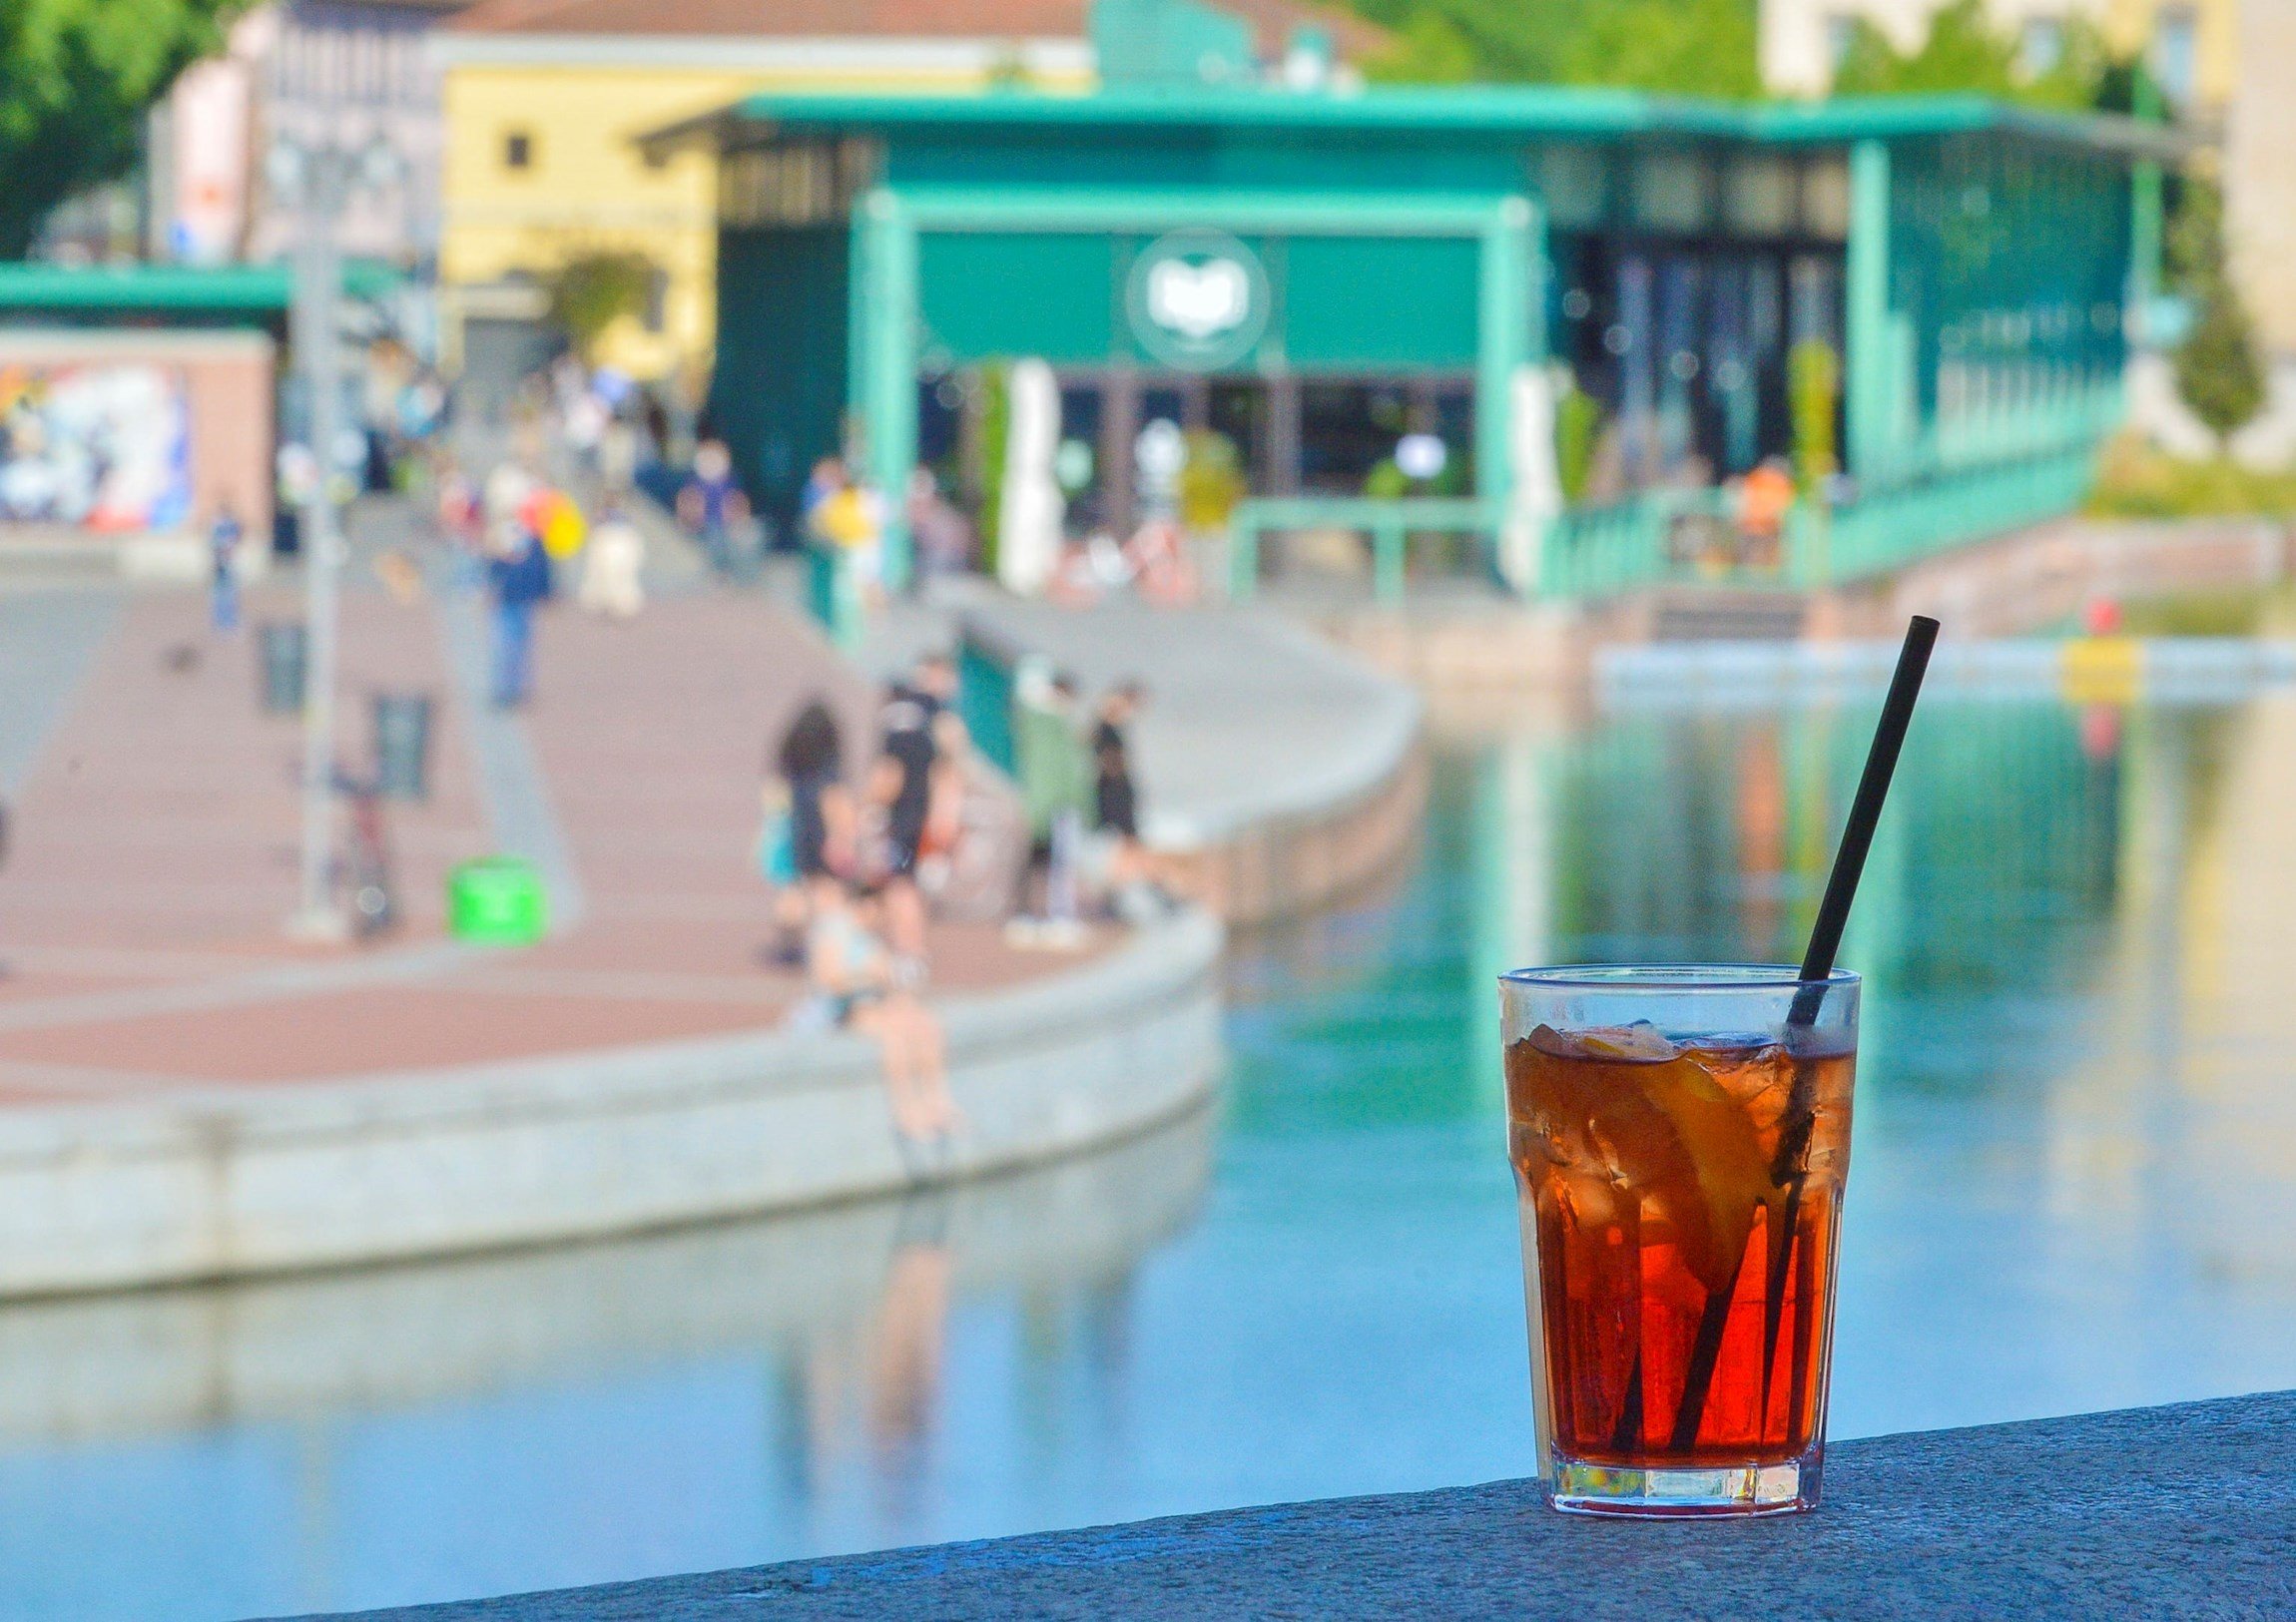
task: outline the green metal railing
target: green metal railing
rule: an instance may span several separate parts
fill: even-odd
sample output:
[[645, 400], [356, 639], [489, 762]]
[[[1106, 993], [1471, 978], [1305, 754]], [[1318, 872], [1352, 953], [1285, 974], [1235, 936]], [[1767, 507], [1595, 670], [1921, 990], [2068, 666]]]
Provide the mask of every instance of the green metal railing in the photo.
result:
[[1408, 498], [1292, 497], [1251, 499], [1238, 504], [1230, 517], [1230, 596], [1235, 601], [1249, 601], [1258, 591], [1260, 539], [1265, 533], [1310, 530], [1354, 530], [1371, 538], [1375, 598], [1384, 606], [1399, 606], [1404, 599], [1408, 545], [1414, 533], [1492, 534], [1496, 527], [1495, 515], [1485, 502], [1471, 498]]
[[[1561, 601], [1597, 601], [1634, 590], [1668, 584], [1803, 590], [1856, 581], [2070, 511], [2077, 506], [2093, 475], [2101, 406], [2086, 399], [2057, 413], [2057, 432], [2032, 452], [1987, 460], [1952, 460], [1928, 446], [1906, 458], [1897, 477], [1836, 508], [1802, 500], [1789, 511], [1782, 537], [1748, 536], [1738, 529], [1727, 492], [1711, 488], [1647, 491], [1612, 505], [1571, 509], [1547, 523], [1527, 594]], [[1477, 499], [1302, 497], [1252, 499], [1239, 504], [1231, 517], [1228, 589], [1232, 601], [1250, 602], [1258, 591], [1262, 537], [1290, 530], [1352, 530], [1370, 537], [1376, 601], [1391, 608], [1404, 601], [1409, 545], [1417, 534], [1465, 534], [1479, 538], [1484, 564], [1495, 572], [1497, 523], [1490, 505]], [[857, 648], [863, 630], [863, 610], [854, 572], [836, 547], [809, 547], [811, 607], [840, 648]]]
[[1017, 650], [969, 619], [961, 623], [958, 648], [958, 710], [977, 752], [1010, 777], [1017, 772], [1013, 719]]
[[1739, 538], [1730, 517], [1726, 495], [1717, 489], [1652, 490], [1612, 505], [1570, 509], [1550, 521], [1544, 537], [1534, 589], [1537, 596], [1569, 600], [1598, 599], [1648, 585], [1674, 581], [1720, 584], [1778, 583], [1778, 560]]
[[2093, 476], [2095, 449], [2082, 446], [1977, 468], [1969, 468], [1877, 491], [1832, 512], [1799, 506], [1789, 519], [1789, 552], [1794, 564], [1794, 585], [1810, 587], [1850, 581], [1904, 566], [1949, 549], [1986, 539], [2074, 509]]
[[2029, 455], [1928, 469], [1867, 491], [1839, 508], [1802, 500], [1789, 512], [1782, 547], [1739, 536], [1721, 491], [1652, 492], [1608, 507], [1573, 509], [1550, 523], [1543, 541], [1536, 594], [1564, 600], [1594, 600], [1645, 587], [1668, 584], [1809, 589], [1861, 579], [2073, 510], [2092, 480], [2095, 440], [2082, 438]]
[[816, 621], [824, 627], [837, 647], [850, 653], [859, 648], [865, 632], [865, 620], [858, 576], [840, 547], [822, 541], [810, 539], [807, 545], [808, 571], [808, 605]]

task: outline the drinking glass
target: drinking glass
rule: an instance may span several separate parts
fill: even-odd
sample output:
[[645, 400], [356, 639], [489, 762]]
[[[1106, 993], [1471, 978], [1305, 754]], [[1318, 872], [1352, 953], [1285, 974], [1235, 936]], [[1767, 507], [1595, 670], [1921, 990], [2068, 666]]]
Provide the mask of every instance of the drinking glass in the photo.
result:
[[1848, 970], [1805, 983], [1789, 965], [1661, 964], [1525, 969], [1500, 976], [1510, 1152], [1518, 1186], [1539, 1479], [1551, 1505], [1569, 1511], [1657, 1516], [1782, 1513], [1816, 1507], [1822, 1469], [1840, 1205], [1848, 1167], [1860, 981]]

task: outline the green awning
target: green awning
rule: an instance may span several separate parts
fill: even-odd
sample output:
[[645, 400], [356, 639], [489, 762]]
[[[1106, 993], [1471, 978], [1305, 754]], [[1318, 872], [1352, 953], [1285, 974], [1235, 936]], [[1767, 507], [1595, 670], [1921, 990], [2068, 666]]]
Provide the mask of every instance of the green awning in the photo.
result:
[[[123, 266], [69, 267], [43, 263], [0, 263], [0, 315], [54, 313], [87, 316], [154, 314], [261, 317], [285, 313], [291, 301], [292, 279], [288, 266], [279, 264], [198, 267], [140, 264]], [[349, 262], [343, 267], [343, 291], [354, 297], [371, 298], [388, 291], [403, 278], [393, 268], [369, 262]]]

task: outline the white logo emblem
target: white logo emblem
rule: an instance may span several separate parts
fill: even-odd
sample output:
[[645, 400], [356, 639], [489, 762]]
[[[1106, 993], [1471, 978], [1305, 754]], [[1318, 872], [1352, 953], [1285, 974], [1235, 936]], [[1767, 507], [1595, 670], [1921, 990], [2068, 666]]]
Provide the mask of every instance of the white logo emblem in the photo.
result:
[[1147, 276], [1146, 297], [1148, 315], [1154, 322], [1200, 343], [1241, 325], [1250, 313], [1250, 278], [1242, 266], [1231, 259], [1213, 259], [1194, 265], [1179, 259], [1165, 259], [1152, 266]]
[[1128, 302], [1135, 338], [1151, 357], [1165, 364], [1195, 370], [1210, 370], [1237, 364], [1248, 356], [1266, 328], [1271, 303], [1267, 275], [1251, 249], [1233, 237], [1216, 231], [1191, 230], [1172, 233], [1149, 245], [1135, 260], [1128, 280]]

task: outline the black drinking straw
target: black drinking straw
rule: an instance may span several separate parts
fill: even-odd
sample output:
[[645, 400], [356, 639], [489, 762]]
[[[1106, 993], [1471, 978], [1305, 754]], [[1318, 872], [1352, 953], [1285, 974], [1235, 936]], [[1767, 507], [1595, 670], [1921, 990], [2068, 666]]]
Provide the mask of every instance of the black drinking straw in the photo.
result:
[[1936, 619], [1916, 614], [1911, 620], [1799, 972], [1806, 989], [1797, 995], [1788, 1023], [1808, 1027], [1816, 1018], [1838, 949], [1940, 627]]
[[[1789, 1050], [1795, 1030], [1813, 1027], [1824, 1002], [1836, 956], [1940, 627], [1934, 618], [1916, 615], [1911, 620], [1797, 978], [1802, 982], [1788, 1013]], [[1790, 1266], [1807, 1169], [1803, 1164], [1814, 1125], [1816, 1064], [1806, 1059], [1797, 1064], [1772, 1171], [1773, 1182], [1787, 1189], [1783, 1213], [1768, 1241], [1770, 1265], [1766, 1292], [1762, 1407], [1765, 1414], [1782, 1311], [1785, 1276]], [[1728, 1283], [1711, 1294], [1692, 1348], [1672, 1440], [1678, 1450], [1695, 1444], [1743, 1254]]]

